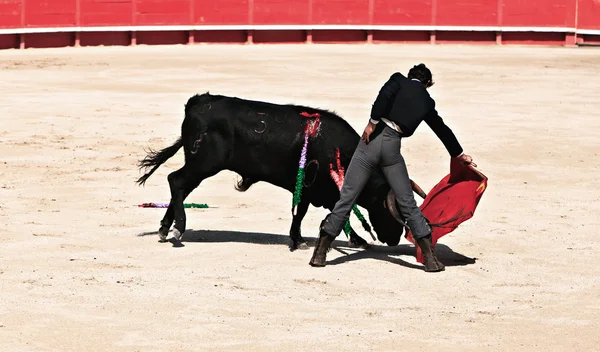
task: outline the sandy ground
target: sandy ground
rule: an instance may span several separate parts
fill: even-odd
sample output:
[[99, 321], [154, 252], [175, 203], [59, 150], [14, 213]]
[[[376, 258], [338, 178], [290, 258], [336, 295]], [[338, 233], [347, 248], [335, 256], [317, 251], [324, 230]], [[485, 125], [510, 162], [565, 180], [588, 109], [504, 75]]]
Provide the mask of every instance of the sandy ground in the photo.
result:
[[[600, 351], [600, 293], [598, 231], [600, 223], [600, 98], [600, 50], [480, 46], [216, 46], [60, 49], [0, 52], [0, 351]], [[245, 194], [234, 191], [235, 173], [223, 172], [205, 182], [186, 201], [210, 204], [214, 209], [188, 209], [188, 233], [183, 248], [157, 242], [156, 230], [165, 210], [137, 208], [137, 203], [169, 201], [167, 174], [182, 165], [181, 153], [162, 166], [144, 188], [134, 185], [145, 146], [162, 148], [177, 139], [187, 97], [204, 91], [281, 103], [297, 103], [336, 110], [361, 132], [379, 87], [395, 69], [405, 72], [418, 61], [430, 65], [437, 83], [431, 90], [442, 116], [491, 181], [474, 217], [439, 242], [438, 257], [448, 265], [444, 273], [426, 274], [414, 259], [414, 247], [404, 239], [396, 249], [376, 243], [371, 251], [349, 249], [342, 233], [324, 269], [307, 265], [313, 250], [289, 252], [287, 245], [292, 194], [267, 184], [257, 184]], [[448, 173], [447, 152], [426, 124], [402, 144], [412, 177], [427, 191]], [[312, 244], [326, 210], [311, 208], [303, 224], [303, 232]]]

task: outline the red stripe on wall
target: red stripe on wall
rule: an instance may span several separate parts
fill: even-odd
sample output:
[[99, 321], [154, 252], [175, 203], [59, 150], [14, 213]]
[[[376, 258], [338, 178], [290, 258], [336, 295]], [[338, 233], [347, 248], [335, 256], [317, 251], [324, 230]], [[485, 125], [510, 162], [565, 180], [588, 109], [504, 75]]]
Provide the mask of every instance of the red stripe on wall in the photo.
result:
[[501, 0], [503, 3], [503, 26], [525, 26], [540, 27], [544, 26], [551, 27], [575, 27], [575, 14], [576, 0]]
[[32, 34], [26, 34], [25, 37], [26, 48], [54, 48], [72, 46], [74, 43], [74, 37], [73, 33], [34, 33]]
[[0, 35], [0, 49], [14, 49], [19, 48], [19, 37], [18, 35], [14, 35], [10, 34], [12, 35]]
[[45, 0], [43, 1], [26, 1], [24, 6], [25, 14], [25, 23], [27, 27], [50, 27], [54, 26], [58, 27], [63, 26], [76, 26], [76, 0]]
[[114, 45], [112, 46], [126, 46], [130, 44], [130, 38], [128, 32], [84, 32], [80, 34], [80, 46]]
[[186, 32], [182, 31], [145, 31], [143, 32], [136, 32], [136, 38], [137, 44], [158, 45], [162, 45], [183, 44], [187, 43], [188, 38]]
[[432, 13], [432, 0], [374, 0], [373, 9], [373, 25], [395, 25], [399, 24], [408, 25], [431, 25]]
[[[590, 29], [600, 29], [600, 0], [372, 0], [0, 0], [0, 28], [93, 26], [166, 25], [308, 25], [336, 25], [461, 26], [560, 27]], [[366, 37], [376, 42], [385, 41], [421, 41], [427, 33], [423, 31], [394, 32], [351, 30], [334, 30], [330, 31], [313, 31], [312, 41], [356, 41]], [[180, 42], [186, 37], [185, 42], [193, 41], [195, 36], [212, 40], [226, 36], [230, 42], [238, 42], [243, 32], [216, 31], [204, 34], [200, 31], [195, 33], [147, 34], [134, 33], [140, 43], [163, 43]], [[555, 44], [565, 40], [569, 43], [575, 43], [574, 35], [530, 33], [502, 33], [504, 43], [534, 43]], [[440, 43], [461, 41], [465, 38], [470, 41], [488, 42], [494, 33], [436, 31], [431, 37]], [[299, 42], [305, 34], [302, 30], [255, 33], [254, 42]], [[57, 39], [51, 39], [49, 35], [27, 35], [31, 45], [44, 45], [43, 41], [48, 40], [51, 46], [71, 40], [72, 34], [57, 35]], [[77, 41], [97, 42], [104, 34], [96, 37], [78, 34]], [[122, 43], [124, 38], [119, 34], [106, 40]], [[4, 37], [5, 45], [12, 46], [13, 37]]]
[[512, 44], [535, 45], [561, 45], [565, 43], [565, 33], [528, 33], [510, 32], [508, 33], [503, 33], [502, 38], [502, 42], [505, 44]]
[[313, 24], [346, 24], [350, 25], [355, 24], [369, 24], [369, 0], [312, 0], [313, 6], [312, 12]]
[[209, 43], [231, 43], [240, 44], [246, 42], [247, 37], [244, 31], [231, 30], [223, 31], [194, 31], [194, 37], [196, 42]]
[[466, 0], [462, 1], [446, 0], [437, 0], [437, 8], [435, 21], [435, 25], [442, 26], [495, 26], [498, 22], [498, 5], [497, 1], [481, 0]]
[[600, 1], [596, 0], [579, 0], [578, 9], [578, 20], [577, 27], [584, 29], [600, 29]]
[[305, 35], [303, 31], [253, 31], [253, 43], [300, 43], [306, 41]]
[[21, 13], [22, 5], [21, 0], [2, 0], [0, 3], [0, 28], [14, 28], [19, 27], [21, 20]]
[[132, 15], [133, 8], [133, 4], [132, 0], [80, 0], [80, 6], [81, 10], [80, 21], [82, 26], [98, 26], [111, 25], [116, 26], [133, 25]]
[[253, 0], [253, 24], [259, 25], [264, 24], [273, 24], [277, 25], [294, 24], [308, 24], [309, 8], [309, 4], [308, 0]]
[[344, 43], [363, 42], [367, 40], [367, 35], [364, 31], [350, 30], [320, 30], [316, 31], [312, 31], [312, 39], [315, 43], [319, 42], [324, 43]]
[[202, 24], [211, 25], [234, 25], [249, 24], [249, 4], [248, 0], [192, 0], [194, 3], [194, 15], [193, 24], [202, 25]]
[[600, 45], [600, 35], [582, 35], [581, 38], [581, 42], [588, 44], [599, 45]]
[[425, 43], [430, 41], [430, 33], [423, 31], [373, 31], [373, 43], [388, 43], [392, 42], [403, 43]]
[[189, 5], [188, 0], [136, 0], [136, 19], [137, 25], [169, 25], [188, 24], [189, 14]]
[[496, 32], [478, 32], [461, 31], [463, 32], [455, 31], [441, 31], [436, 33], [436, 43], [442, 44], [447, 43], [458, 43], [481, 44], [496, 44]]

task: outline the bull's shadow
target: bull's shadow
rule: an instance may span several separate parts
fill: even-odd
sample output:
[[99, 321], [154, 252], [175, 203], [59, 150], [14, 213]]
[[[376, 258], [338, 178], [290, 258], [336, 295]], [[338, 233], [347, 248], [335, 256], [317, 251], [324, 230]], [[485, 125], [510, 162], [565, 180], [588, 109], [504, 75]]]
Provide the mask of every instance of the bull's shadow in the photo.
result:
[[[366, 250], [349, 247], [343, 232], [333, 244], [332, 249], [346, 255], [328, 260], [326, 265], [338, 265], [347, 262], [364, 259], [376, 259], [411, 268], [423, 270], [423, 266], [410, 263], [394, 256], [406, 255], [415, 257], [416, 253], [415, 247], [402, 237], [403, 244], [392, 247], [386, 245], [372, 244], [370, 248]], [[213, 243], [236, 242], [269, 245], [278, 245], [288, 247], [290, 237], [279, 234], [251, 232], [208, 230], [199, 230], [187, 229], [183, 236], [182, 241], [178, 241], [171, 237], [167, 240], [175, 247], [181, 247], [187, 242], [191, 243], [198, 242]], [[477, 258], [470, 258], [454, 251], [449, 247], [441, 243], [436, 243], [436, 254], [438, 259], [448, 267], [470, 265], [475, 263]], [[315, 237], [304, 236], [311, 247], [311, 252], [316, 241]], [[157, 231], [138, 234], [138, 236], [157, 236]]]

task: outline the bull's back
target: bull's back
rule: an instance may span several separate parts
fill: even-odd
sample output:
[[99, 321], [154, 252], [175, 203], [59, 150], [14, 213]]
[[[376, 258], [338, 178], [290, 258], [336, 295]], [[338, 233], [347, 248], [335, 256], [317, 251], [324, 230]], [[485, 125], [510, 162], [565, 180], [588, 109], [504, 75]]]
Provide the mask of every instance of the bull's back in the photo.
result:
[[336, 148], [340, 148], [342, 163], [346, 168], [360, 138], [356, 132], [345, 120], [331, 112], [304, 106], [277, 104], [231, 97], [205, 94], [192, 97], [186, 106], [186, 114], [191, 113], [207, 127], [208, 133], [218, 133], [225, 142], [222, 147], [230, 150], [224, 167], [254, 181], [265, 181], [293, 192], [304, 142], [304, 131], [308, 123], [316, 121], [316, 117], [305, 117], [301, 113], [319, 114], [320, 125], [317, 136], [309, 138], [307, 156], [306, 183], [312, 183], [305, 191], [306, 197], [314, 197], [318, 193], [325, 199], [339, 196], [337, 188], [329, 176], [329, 163], [334, 162]]

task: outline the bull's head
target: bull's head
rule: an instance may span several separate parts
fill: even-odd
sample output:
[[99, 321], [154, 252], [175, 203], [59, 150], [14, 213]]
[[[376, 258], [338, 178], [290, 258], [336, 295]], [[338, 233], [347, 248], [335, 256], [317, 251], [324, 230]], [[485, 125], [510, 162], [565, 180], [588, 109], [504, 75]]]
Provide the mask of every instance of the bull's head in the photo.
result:
[[[390, 246], [394, 246], [398, 244], [405, 230], [407, 230], [406, 220], [399, 210], [394, 192], [390, 189], [384, 196], [369, 209], [369, 217], [373, 225], [375, 231], [380, 242], [388, 244]], [[425, 193], [416, 183], [411, 180], [411, 184], [413, 191], [423, 198], [427, 197]]]

